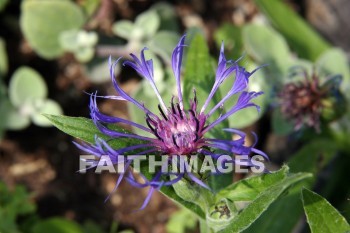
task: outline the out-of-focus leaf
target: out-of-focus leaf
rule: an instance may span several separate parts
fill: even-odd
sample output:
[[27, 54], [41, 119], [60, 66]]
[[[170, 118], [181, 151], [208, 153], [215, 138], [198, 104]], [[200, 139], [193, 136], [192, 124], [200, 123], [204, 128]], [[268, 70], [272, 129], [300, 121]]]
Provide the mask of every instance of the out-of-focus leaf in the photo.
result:
[[302, 189], [302, 196], [303, 204], [309, 225], [312, 233], [325, 232], [350, 232], [350, 226], [344, 217], [325, 199], [319, 195], [307, 189]]
[[288, 172], [289, 168], [285, 166], [278, 171], [268, 174], [261, 175], [252, 177], [245, 179], [243, 179], [223, 189], [217, 193], [215, 197], [216, 201], [226, 198], [232, 201], [251, 201], [255, 199], [260, 193], [268, 189], [285, 178]]
[[[82, 224], [83, 232], [86, 233], [105, 233], [105, 232], [102, 228], [101, 226], [96, 223], [92, 221], [88, 220], [89, 221], [84, 222], [83, 226]], [[110, 232], [113, 233], [115, 232]]]
[[280, 109], [274, 109], [272, 115], [272, 128], [274, 133], [278, 135], [287, 135], [292, 132], [294, 127], [293, 124], [284, 118], [280, 111]]
[[120, 20], [113, 24], [112, 29], [113, 33], [118, 36], [125, 39], [130, 39], [132, 35], [132, 33], [130, 33], [134, 30], [134, 26], [133, 22], [132, 22], [128, 20]]
[[160, 18], [160, 20], [159, 31], [163, 30], [177, 32], [175, 31], [179, 31], [179, 27], [176, 12], [173, 6], [166, 2], [158, 2], [153, 5], [150, 9], [156, 12]]
[[3, 103], [0, 114], [1, 114], [3, 123], [5, 128], [11, 130], [21, 130], [29, 126], [30, 122], [30, 119], [28, 115], [22, 114], [20, 113], [18, 109], [14, 108], [10, 102], [5, 100]]
[[238, 59], [242, 54], [243, 45], [242, 36], [242, 29], [239, 27], [235, 26], [231, 24], [226, 23], [221, 26], [218, 29], [215, 33], [214, 36], [217, 46], [219, 49], [223, 41], [225, 45], [225, 51], [227, 51], [227, 57], [230, 59]]
[[87, 0], [79, 2], [87, 16], [89, 17], [93, 15], [100, 5], [101, 1], [102, 0]]
[[52, 126], [51, 122], [42, 114], [59, 115], [60, 115], [63, 113], [62, 109], [59, 104], [55, 101], [49, 99], [41, 101], [41, 102], [39, 106], [36, 106], [37, 110], [31, 117], [34, 124], [43, 127]]
[[264, 212], [265, 212], [270, 205], [286, 190], [292, 185], [298, 182], [307, 178], [311, 177], [311, 174], [307, 173], [299, 173], [295, 174], [292, 174], [279, 182], [270, 188], [261, 193], [258, 197], [245, 208], [230, 222], [229, 226], [224, 229], [219, 233], [226, 233], [241, 232], [247, 228]]
[[324, 72], [328, 75], [338, 75], [336, 74], [342, 75], [343, 80], [340, 86], [340, 87], [344, 94], [348, 96], [348, 99], [350, 99], [350, 75], [349, 62], [346, 55], [342, 50], [338, 48], [333, 48], [335, 49], [330, 49], [328, 50], [319, 57], [316, 63], [318, 69], [319, 69]]
[[171, 57], [173, 50], [178, 42], [179, 37], [177, 33], [173, 32], [165, 31], [161, 31], [157, 33], [148, 41], [147, 42], [147, 47], [152, 51], [157, 54], [158, 54], [169, 64], [171, 64]]
[[0, 0], [0, 12], [4, 9], [9, 1], [10, 0]]
[[7, 55], [5, 42], [1, 37], [0, 39], [0, 78], [7, 74], [8, 70], [8, 57]]
[[47, 94], [47, 88], [45, 83], [43, 79], [40, 74], [36, 71], [29, 67], [21, 67], [17, 69], [11, 78], [9, 86], [9, 97], [12, 104], [16, 107], [18, 107], [26, 103], [28, 103], [37, 99], [42, 99], [46, 98]]
[[60, 33], [59, 42], [62, 48], [66, 51], [74, 53], [75, 56], [78, 61], [82, 62], [86, 62], [92, 59], [95, 51], [94, 48], [98, 40], [98, 35], [94, 32], [88, 32], [81, 30], [80, 31], [73, 29], [75, 30], [71, 30]]
[[45, 220], [39, 222], [33, 227], [32, 232], [39, 233], [48, 233], [46, 232], [55, 233], [83, 233], [83, 232], [80, 226], [76, 223], [72, 221], [66, 219], [55, 217], [56, 218], [52, 218]]
[[78, 61], [84, 63], [90, 61], [93, 57], [95, 53], [95, 52], [94, 48], [88, 47], [85, 47], [81, 48], [74, 53], [75, 56]]
[[300, 57], [308, 59], [315, 61], [320, 54], [327, 50], [331, 46], [313, 29], [299, 16], [291, 9], [281, 0], [255, 0], [255, 2], [259, 8], [268, 18], [272, 23], [282, 34], [287, 40], [293, 49], [297, 52]]
[[79, 7], [71, 1], [67, 0], [32, 0], [30, 1], [23, 1], [21, 7], [22, 11], [20, 20], [20, 24], [25, 37], [34, 50], [41, 56], [47, 59], [52, 59], [62, 55], [64, 51], [59, 44], [59, 37], [62, 32], [73, 29], [78, 29], [84, 24], [84, 15]]
[[187, 231], [195, 228], [198, 220], [197, 219], [193, 214], [193, 213], [188, 210], [184, 208], [181, 208], [180, 210], [171, 215], [169, 220], [167, 224], [166, 223], [166, 228], [168, 233], [186, 233]]
[[29, 195], [23, 186], [16, 186], [14, 190], [9, 190], [6, 184], [2, 182], [0, 182], [0, 224], [0, 232], [7, 233], [20, 233], [17, 221], [17, 218], [21, 215], [31, 214], [31, 213], [35, 212], [36, 207], [30, 200]]
[[160, 19], [158, 15], [155, 11], [151, 10], [149, 10], [147, 11], [142, 13], [136, 17], [134, 26], [136, 27], [133, 29], [142, 32], [143, 37], [148, 38], [150, 38], [155, 35], [155, 34], [159, 27], [160, 23]]
[[264, 63], [269, 64], [272, 62], [280, 62], [280, 64], [276, 64], [278, 67], [282, 65], [287, 66], [291, 58], [289, 49], [287, 44], [283, 37], [271, 28], [265, 25], [250, 24], [244, 27], [242, 34], [245, 47], [248, 53], [254, 57], [260, 64]]
[[[94, 58], [93, 60], [86, 65], [86, 75], [87, 77], [92, 83], [99, 84], [106, 82], [111, 80], [109, 72], [105, 72], [109, 70], [109, 64], [108, 59], [102, 59]], [[114, 70], [115, 76], [118, 76], [120, 72], [120, 64], [117, 64]]]

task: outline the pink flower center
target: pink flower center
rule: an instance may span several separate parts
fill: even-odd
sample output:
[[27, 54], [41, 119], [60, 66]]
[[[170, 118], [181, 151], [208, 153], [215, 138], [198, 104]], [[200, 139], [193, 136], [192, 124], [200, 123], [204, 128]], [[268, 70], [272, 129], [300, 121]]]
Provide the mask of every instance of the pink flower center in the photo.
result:
[[167, 154], [188, 155], [191, 154], [196, 153], [202, 142], [201, 138], [203, 136], [202, 132], [205, 124], [206, 116], [202, 114], [198, 115], [196, 110], [197, 106], [196, 100], [192, 101], [190, 110], [185, 111], [180, 108], [179, 104], [174, 105], [172, 100], [172, 107], [168, 109], [167, 115], [164, 113], [160, 106], [159, 107], [160, 113], [162, 114], [162, 118], [155, 119], [148, 116], [146, 120], [149, 127], [152, 130], [159, 140], [158, 146], [160, 146], [162, 151], [163, 151]]

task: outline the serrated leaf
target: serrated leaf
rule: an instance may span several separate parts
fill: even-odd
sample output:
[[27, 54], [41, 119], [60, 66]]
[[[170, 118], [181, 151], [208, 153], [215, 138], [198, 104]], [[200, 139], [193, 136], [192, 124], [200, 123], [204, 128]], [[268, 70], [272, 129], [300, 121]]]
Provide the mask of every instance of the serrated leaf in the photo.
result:
[[176, 203], [180, 204], [186, 208], [191, 211], [199, 217], [203, 219], [205, 219], [205, 215], [203, 211], [199, 206], [195, 204], [182, 199], [178, 196], [176, 194], [172, 186], [163, 186], [160, 191], [164, 194], [169, 198], [176, 202]]
[[21, 6], [22, 14], [21, 12], [20, 24], [25, 37], [34, 50], [41, 56], [47, 59], [52, 59], [58, 57], [64, 53], [64, 52], [59, 43], [59, 35], [63, 32], [68, 30], [81, 28], [84, 22], [84, 15], [79, 7], [71, 1], [67, 0], [33, 0], [29, 1], [23, 1]]
[[21, 67], [17, 69], [11, 78], [9, 85], [9, 97], [12, 104], [16, 107], [18, 107], [24, 104], [32, 101], [38, 99], [42, 99], [46, 98], [47, 94], [47, 88], [45, 83], [41, 75], [36, 71], [29, 67]]
[[309, 224], [312, 233], [327, 232], [337, 232], [341, 233], [342, 232], [347, 233], [345, 232], [350, 232], [350, 225], [342, 215], [325, 199], [319, 195], [307, 189], [302, 189], [302, 197], [304, 209], [307, 217], [307, 221]]
[[263, 212], [267, 210], [267, 209], [280, 195], [292, 185], [311, 176], [311, 174], [307, 173], [299, 173], [297, 174], [293, 174], [287, 177], [273, 186], [269, 189], [263, 192], [230, 222], [229, 226], [224, 229], [219, 233], [232, 233], [241, 232], [251, 225]]
[[[82, 140], [89, 143], [94, 144], [95, 142], [95, 135], [105, 140], [111, 139], [109, 136], [105, 135], [100, 132], [92, 121], [92, 120], [82, 117], [71, 117], [60, 115], [59, 116], [44, 114], [44, 116], [48, 118], [53, 125], [62, 131], [69, 135]], [[118, 138], [118, 140], [111, 140], [109, 143], [113, 149], [118, 149], [132, 145], [139, 144], [140, 142], [139, 140], [133, 139]], [[109, 128], [121, 132], [128, 132], [117, 125], [110, 125]]]
[[293, 49], [297, 52], [300, 57], [308, 59], [315, 61], [317, 57], [330, 47], [329, 43], [328, 43], [313, 29], [299, 16], [282, 1], [280, 0], [254, 0], [259, 9], [265, 14], [275, 27], [279, 30], [289, 43]]
[[238, 181], [222, 190], [217, 193], [215, 197], [216, 201], [226, 198], [232, 201], [251, 201], [255, 199], [260, 193], [268, 189], [285, 178], [289, 170], [287, 166], [284, 166], [278, 171], [268, 174], [261, 175], [252, 177]]
[[[300, 191], [301, 187], [312, 187], [316, 179], [312, 178], [299, 183], [288, 191], [288, 195], [278, 200], [271, 205], [266, 212], [264, 212], [260, 218], [252, 224], [249, 228], [244, 231], [244, 233], [253, 233], [257, 232], [262, 233], [270, 233], [291, 232], [292, 230], [298, 222], [303, 212], [302, 205], [300, 198]], [[327, 139], [317, 140], [310, 142], [292, 156], [290, 161], [288, 163], [291, 172], [309, 172], [314, 174], [314, 177], [317, 177], [318, 172], [331, 160], [336, 153], [337, 149], [337, 145], [332, 141]], [[279, 218], [279, 222], [275, 220]]]
[[45, 233], [49, 231], [49, 232], [54, 233], [81, 233], [83, 232], [80, 226], [76, 223], [72, 221], [66, 219], [55, 217], [56, 218], [51, 218], [41, 221], [34, 225], [32, 231], [38, 233]]

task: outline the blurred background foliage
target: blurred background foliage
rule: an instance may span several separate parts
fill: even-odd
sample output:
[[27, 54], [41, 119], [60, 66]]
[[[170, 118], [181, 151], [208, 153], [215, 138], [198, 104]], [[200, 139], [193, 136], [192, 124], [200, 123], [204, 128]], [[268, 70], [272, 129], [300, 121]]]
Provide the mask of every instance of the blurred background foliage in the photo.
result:
[[[191, 45], [186, 51], [184, 62], [185, 95], [188, 100], [192, 95], [192, 86], [205, 82], [205, 75], [214, 72], [220, 44], [224, 41], [227, 57], [231, 59], [240, 59], [239, 64], [251, 71], [260, 66], [264, 66], [255, 73], [250, 82], [249, 89], [266, 93], [255, 101], [261, 108], [260, 114], [252, 109], [246, 109], [236, 114], [225, 123], [230, 127], [257, 132], [260, 138], [258, 147], [267, 152], [271, 158], [269, 169], [276, 170], [284, 164], [288, 164], [292, 172], [310, 172], [314, 174], [313, 179], [295, 185], [270, 206], [245, 232], [309, 232], [305, 217], [311, 222], [315, 212], [320, 216], [319, 221], [330, 218], [329, 223], [336, 220], [325, 213], [334, 211], [331, 203], [349, 222], [350, 216], [350, 187], [347, 170], [350, 163], [350, 80], [348, 39], [350, 31], [346, 23], [349, 18], [350, 3], [339, 0], [330, 2], [309, 0], [291, 1], [273, 0], [171, 1], [78, 0], [0, 0], [0, 178], [0, 233], [24, 232], [39, 233], [48, 231], [56, 233], [85, 232], [91, 233], [108, 232], [198, 232], [198, 223], [193, 213], [175, 205], [158, 193], [145, 211], [134, 213], [143, 198], [136, 197], [147, 193], [136, 193], [133, 188], [122, 186], [105, 205], [103, 200], [113, 188], [115, 177], [110, 174], [95, 175], [91, 174], [82, 175], [77, 173], [79, 151], [72, 146], [72, 138], [52, 128], [49, 122], [42, 114], [81, 116], [88, 117], [88, 96], [84, 92], [97, 92], [102, 95], [115, 95], [109, 78], [108, 56], [128, 58], [129, 53], [138, 53], [144, 46], [148, 46], [147, 57], [153, 59], [156, 85], [167, 104], [175, 93], [175, 83], [171, 70], [171, 53], [181, 35], [187, 34], [186, 44]], [[296, 129], [294, 120], [285, 117], [281, 111], [284, 102], [279, 98], [285, 85], [303, 80], [316, 74], [321, 89], [329, 91], [320, 111], [320, 132], [306, 124]], [[154, 95], [146, 82], [131, 70], [118, 67], [117, 74], [123, 88], [135, 98], [143, 101], [150, 110], [158, 111]], [[104, 99], [101, 103], [101, 109], [107, 113], [130, 119], [141, 124], [145, 124], [144, 116], [134, 107]], [[310, 205], [305, 205], [311, 200], [316, 200], [324, 206], [324, 216]], [[221, 96], [227, 93], [230, 87], [229, 82], [220, 89]], [[208, 91], [209, 82], [201, 90], [197, 90], [198, 96]], [[323, 232], [319, 227], [310, 224], [311, 232]], [[229, 102], [233, 105], [237, 99], [233, 98]], [[236, 181], [244, 177], [235, 176]], [[310, 190], [318, 192], [323, 198]]]

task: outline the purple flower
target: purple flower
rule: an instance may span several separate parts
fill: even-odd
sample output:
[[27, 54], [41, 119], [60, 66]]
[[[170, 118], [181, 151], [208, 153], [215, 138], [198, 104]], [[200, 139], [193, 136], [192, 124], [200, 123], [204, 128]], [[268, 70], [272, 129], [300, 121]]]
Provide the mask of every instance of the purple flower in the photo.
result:
[[[172, 68], [176, 80], [177, 96], [172, 98], [171, 102], [168, 106], [161, 97], [154, 80], [153, 65], [152, 60], [146, 60], [144, 53], [147, 48], [142, 49], [140, 58], [131, 53], [132, 61], [126, 61], [123, 65], [130, 66], [148, 81], [153, 89], [159, 101], [159, 114], [152, 112], [145, 107], [143, 103], [136, 100], [123, 91], [116, 80], [114, 70], [120, 59], [112, 63], [110, 58], [110, 74], [114, 87], [120, 96], [108, 96], [102, 97], [122, 101], [127, 101], [136, 106], [144, 112], [147, 127], [134, 122], [116, 117], [107, 116], [99, 111], [96, 101], [96, 95], [91, 95], [90, 111], [92, 119], [99, 130], [112, 139], [121, 138], [131, 138], [140, 140], [141, 144], [128, 147], [117, 150], [112, 149], [103, 139], [96, 138], [96, 145], [77, 145], [80, 149], [97, 156], [106, 155], [110, 156], [113, 163], [119, 163], [117, 156], [126, 154], [138, 149], [138, 154], [155, 154], [170, 157], [174, 155], [185, 156], [201, 154], [211, 156], [215, 159], [221, 154], [234, 155], [247, 155], [254, 153], [267, 157], [263, 152], [251, 146], [245, 146], [245, 134], [241, 131], [234, 129], [223, 129], [240, 137], [235, 140], [224, 140], [205, 137], [207, 132], [238, 111], [245, 108], [254, 107], [259, 110], [258, 106], [251, 101], [263, 92], [247, 92], [249, 78], [256, 70], [249, 72], [238, 65], [237, 61], [226, 60], [224, 53], [224, 47], [222, 43], [214, 84], [204, 104], [199, 108], [195, 90], [193, 99], [189, 100], [183, 99], [180, 77], [185, 37], [183, 36], [174, 50], [172, 56]], [[154, 190], [158, 190], [163, 186], [172, 185], [184, 177], [191, 179], [199, 185], [207, 188], [206, 184], [191, 172], [175, 174], [175, 178], [170, 179], [169, 175], [158, 171], [150, 180], [141, 174], [145, 183], [138, 182], [131, 172], [126, 172], [119, 177], [116, 188], [123, 178], [136, 187], [150, 187], [149, 193], [141, 208], [142, 209], [146, 206]], [[212, 109], [208, 109], [214, 95], [222, 83], [230, 77], [235, 79], [231, 88], [222, 99]], [[148, 132], [149, 136], [143, 136], [127, 132], [118, 132], [108, 128], [107, 124], [124, 123]], [[239, 96], [236, 104], [230, 107], [215, 120], [209, 123], [208, 119], [217, 111], [222, 111], [222, 107], [229, 98], [235, 95]], [[190, 109], [184, 109], [184, 101], [189, 101]], [[132, 157], [125, 163], [126, 167], [131, 163]], [[215, 153], [220, 150], [220, 154]]]

